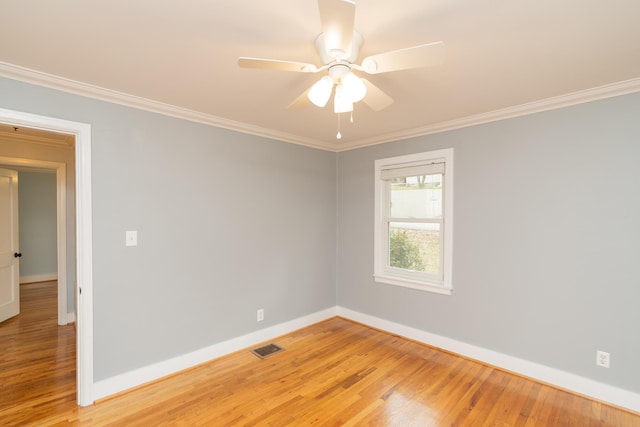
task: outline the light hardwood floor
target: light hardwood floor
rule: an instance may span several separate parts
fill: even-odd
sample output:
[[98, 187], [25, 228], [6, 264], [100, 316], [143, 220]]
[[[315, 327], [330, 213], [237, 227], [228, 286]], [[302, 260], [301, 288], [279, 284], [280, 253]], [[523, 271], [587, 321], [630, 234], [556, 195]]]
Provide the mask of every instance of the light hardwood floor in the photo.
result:
[[263, 360], [245, 350], [83, 408], [77, 407], [75, 401], [75, 332], [73, 326], [57, 327], [55, 281], [22, 286], [22, 314], [0, 325], [0, 397], [0, 425], [62, 426], [66, 425], [99, 426], [107, 425], [128, 426], [305, 426], [309, 425], [340, 426], [640, 426], [640, 416], [423, 345], [339, 318], [335, 318], [273, 340], [286, 350]]

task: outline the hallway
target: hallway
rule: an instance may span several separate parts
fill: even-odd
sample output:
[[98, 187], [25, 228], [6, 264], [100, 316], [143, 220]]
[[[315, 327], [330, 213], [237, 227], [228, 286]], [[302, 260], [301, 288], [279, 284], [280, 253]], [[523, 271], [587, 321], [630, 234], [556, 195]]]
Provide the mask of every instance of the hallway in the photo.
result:
[[73, 409], [77, 406], [76, 399], [76, 344], [75, 325], [57, 326], [57, 281], [49, 281], [20, 285], [21, 314], [0, 324], [0, 387], [2, 391], [0, 402], [0, 415], [3, 425], [26, 424], [35, 421], [54, 408], [58, 410], [65, 408]]

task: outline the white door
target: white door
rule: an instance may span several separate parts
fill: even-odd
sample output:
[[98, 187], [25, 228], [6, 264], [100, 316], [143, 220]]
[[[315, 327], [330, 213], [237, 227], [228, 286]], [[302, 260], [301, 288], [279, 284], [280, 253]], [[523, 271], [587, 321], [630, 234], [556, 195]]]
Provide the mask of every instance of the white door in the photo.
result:
[[17, 172], [0, 168], [0, 322], [19, 314], [19, 258], [20, 254], [18, 250], [18, 183]]

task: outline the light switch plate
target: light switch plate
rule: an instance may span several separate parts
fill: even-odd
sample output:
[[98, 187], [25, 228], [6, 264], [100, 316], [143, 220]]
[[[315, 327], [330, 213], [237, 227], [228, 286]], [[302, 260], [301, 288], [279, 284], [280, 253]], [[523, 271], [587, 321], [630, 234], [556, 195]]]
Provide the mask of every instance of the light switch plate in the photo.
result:
[[125, 244], [127, 246], [137, 246], [137, 231], [126, 231]]

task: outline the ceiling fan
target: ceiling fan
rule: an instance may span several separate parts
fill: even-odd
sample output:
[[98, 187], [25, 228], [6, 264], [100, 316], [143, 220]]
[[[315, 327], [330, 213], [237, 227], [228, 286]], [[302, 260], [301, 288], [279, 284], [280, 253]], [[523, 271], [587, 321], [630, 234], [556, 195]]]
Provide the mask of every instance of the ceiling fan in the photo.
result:
[[241, 67], [309, 73], [328, 72], [324, 76], [291, 103], [287, 108], [297, 108], [307, 105], [309, 101], [320, 107], [324, 107], [334, 93], [334, 113], [353, 112], [353, 104], [361, 100], [375, 111], [381, 110], [393, 103], [393, 99], [366, 79], [355, 75], [353, 71], [375, 74], [408, 69], [440, 65], [444, 59], [444, 42], [437, 42], [376, 54], [364, 58], [360, 65], [356, 63], [363, 40], [362, 35], [354, 30], [355, 0], [318, 0], [322, 31], [315, 40], [315, 46], [323, 65], [319, 67], [313, 64], [291, 61], [258, 58], [240, 57], [237, 64]]

